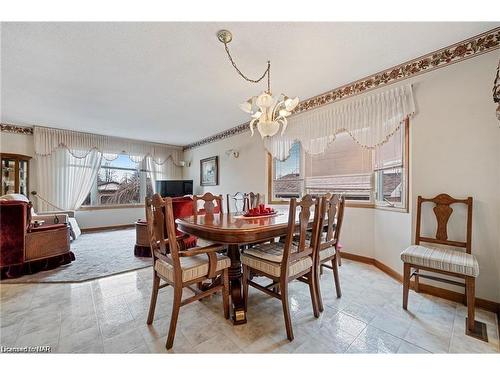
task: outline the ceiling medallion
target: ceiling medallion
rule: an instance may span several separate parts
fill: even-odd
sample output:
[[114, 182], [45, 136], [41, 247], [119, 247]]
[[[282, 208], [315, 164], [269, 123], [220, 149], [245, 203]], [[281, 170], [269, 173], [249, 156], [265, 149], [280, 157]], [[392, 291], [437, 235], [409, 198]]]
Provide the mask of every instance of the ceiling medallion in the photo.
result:
[[252, 119], [249, 124], [252, 137], [254, 134], [254, 126], [256, 126], [262, 138], [274, 136], [281, 128], [281, 134], [283, 134], [287, 126], [287, 118], [292, 112], [299, 102], [299, 97], [291, 98], [283, 94], [278, 97], [273, 97], [270, 88], [270, 61], [267, 62], [267, 68], [259, 79], [250, 79], [241, 72], [234, 61], [229, 51], [228, 45], [232, 40], [232, 35], [230, 31], [226, 30], [221, 30], [217, 32], [218, 40], [223, 43], [229, 59], [231, 63], [239, 75], [247, 81], [253, 83], [260, 83], [267, 75], [267, 91], [262, 92], [260, 95], [252, 97], [240, 105], [241, 109], [250, 114]]

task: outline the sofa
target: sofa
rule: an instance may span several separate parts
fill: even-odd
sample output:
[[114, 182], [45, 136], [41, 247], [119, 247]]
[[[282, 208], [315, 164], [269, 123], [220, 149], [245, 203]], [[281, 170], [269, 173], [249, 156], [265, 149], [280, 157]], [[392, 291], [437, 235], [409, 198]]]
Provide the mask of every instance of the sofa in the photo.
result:
[[36, 225], [32, 224], [31, 211], [32, 206], [30, 202], [15, 200], [0, 200], [0, 278], [13, 278], [47, 269], [51, 269], [63, 264], [67, 264], [75, 260], [75, 256], [70, 250], [70, 239], [69, 228], [66, 223], [40, 223]]

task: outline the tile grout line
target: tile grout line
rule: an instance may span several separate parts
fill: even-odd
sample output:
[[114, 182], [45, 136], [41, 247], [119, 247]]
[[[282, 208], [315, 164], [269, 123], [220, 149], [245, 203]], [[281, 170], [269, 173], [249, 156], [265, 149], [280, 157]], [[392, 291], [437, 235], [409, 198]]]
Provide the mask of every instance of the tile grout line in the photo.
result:
[[103, 350], [103, 353], [105, 353], [104, 346], [104, 340], [101, 327], [100, 321], [98, 318], [97, 313], [97, 309], [95, 301], [94, 290], [92, 286], [93, 281], [91, 281], [89, 285], [89, 287], [91, 291], [92, 302], [93, 306], [93, 310], [94, 316], [96, 320], [99, 333], [99, 335]]

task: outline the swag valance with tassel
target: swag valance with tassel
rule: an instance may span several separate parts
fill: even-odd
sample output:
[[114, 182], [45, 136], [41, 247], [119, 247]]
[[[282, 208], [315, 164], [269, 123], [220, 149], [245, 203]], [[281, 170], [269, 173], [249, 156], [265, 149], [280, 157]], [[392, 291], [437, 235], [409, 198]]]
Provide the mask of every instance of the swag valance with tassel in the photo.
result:
[[[138, 163], [146, 162], [141, 168], [145, 168], [154, 192], [157, 179], [174, 179], [182, 177], [182, 170], [179, 163], [183, 156], [181, 147], [171, 146], [107, 136], [84, 133], [67, 130], [39, 127], [34, 127], [34, 133], [36, 168], [38, 179], [38, 196], [45, 197], [45, 202], [40, 202], [39, 209], [44, 210], [49, 210], [56, 206], [66, 210], [78, 210], [94, 186], [103, 158], [110, 161], [115, 159], [121, 154], [127, 154], [133, 162]], [[47, 206], [47, 201], [52, 203]]]
[[145, 157], [149, 156], [155, 164], [161, 165], [170, 160], [177, 165], [182, 158], [182, 148], [174, 146], [164, 145], [109, 136], [85, 133], [68, 130], [40, 127], [34, 126], [34, 142], [36, 155], [41, 156], [46, 156], [51, 155], [57, 148], [66, 148], [73, 157], [80, 158], [84, 158], [94, 150], [100, 153], [104, 159], [111, 161], [117, 158], [119, 154], [126, 154], [136, 163], [142, 161]]
[[312, 155], [323, 153], [339, 133], [346, 132], [360, 145], [367, 148], [374, 148], [384, 143], [397, 131], [404, 120], [415, 112], [415, 108], [411, 84], [397, 87], [384, 91], [354, 99], [331, 104], [295, 115], [289, 118], [285, 134], [264, 139], [264, 145], [273, 157], [282, 160], [288, 158], [290, 149], [295, 142], [300, 142], [304, 151]]

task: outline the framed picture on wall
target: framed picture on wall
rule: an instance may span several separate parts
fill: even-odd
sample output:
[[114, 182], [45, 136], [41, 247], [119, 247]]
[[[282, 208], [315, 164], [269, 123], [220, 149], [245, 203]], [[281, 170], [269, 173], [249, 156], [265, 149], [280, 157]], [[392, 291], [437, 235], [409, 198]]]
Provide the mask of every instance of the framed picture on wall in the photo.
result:
[[213, 186], [218, 185], [219, 181], [218, 158], [218, 156], [211, 157], [200, 160], [200, 186]]

